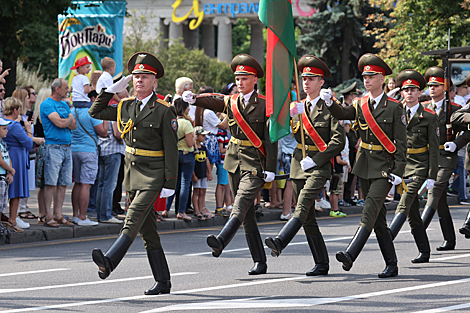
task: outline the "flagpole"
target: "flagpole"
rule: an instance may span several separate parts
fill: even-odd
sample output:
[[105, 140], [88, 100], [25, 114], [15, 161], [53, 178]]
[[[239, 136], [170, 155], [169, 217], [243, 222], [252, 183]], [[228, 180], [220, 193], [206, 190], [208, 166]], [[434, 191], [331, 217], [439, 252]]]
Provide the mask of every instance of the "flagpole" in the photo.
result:
[[[305, 143], [304, 129], [303, 124], [302, 118], [303, 117], [299, 116], [300, 128], [301, 140], [302, 150], [302, 154], [304, 160], [306, 158]], [[298, 69], [296, 60], [294, 56], [293, 55], [293, 59], [295, 74], [295, 81], [297, 96], [297, 102], [300, 102], [300, 92], [298, 78]]]

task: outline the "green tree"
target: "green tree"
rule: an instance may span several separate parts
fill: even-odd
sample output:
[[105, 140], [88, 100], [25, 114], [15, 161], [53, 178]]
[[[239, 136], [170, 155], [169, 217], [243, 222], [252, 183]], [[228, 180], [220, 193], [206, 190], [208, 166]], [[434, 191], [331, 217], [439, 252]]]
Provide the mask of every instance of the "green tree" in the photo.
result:
[[299, 25], [303, 34], [299, 36], [298, 43], [299, 56], [307, 54], [312, 54], [322, 59], [330, 69], [332, 76], [328, 81], [332, 86], [354, 77], [361, 77], [356, 64], [361, 55], [367, 52], [375, 53], [378, 49], [373, 48], [375, 36], [371, 31], [377, 28], [385, 27], [386, 14], [382, 11], [381, 7], [373, 6], [369, 1], [351, 0], [316, 0], [309, 5], [317, 11], [310, 17], [299, 18]]
[[[57, 15], [65, 12], [68, 8], [72, 6], [71, 0], [23, 0], [19, 1], [3, 1], [0, 7], [0, 55], [4, 64], [4, 69], [12, 68], [6, 82], [7, 95], [10, 95], [15, 88], [16, 82], [16, 66], [18, 58], [28, 60], [27, 50], [29, 49], [45, 53], [45, 58], [49, 52], [45, 47], [52, 42], [50, 41], [53, 31], [49, 28], [55, 26], [56, 30], [55, 36], [56, 40], [54, 51], [56, 55], [58, 50], [57, 19]], [[37, 47], [33, 47], [33, 42], [43, 40]], [[44, 33], [35, 31], [43, 29]], [[42, 60], [38, 56], [37, 61]], [[45, 26], [41, 29], [39, 25]], [[33, 61], [36, 57], [32, 55]]]
[[247, 23], [248, 18], [239, 18], [232, 29], [232, 51], [233, 57], [241, 53], [250, 54], [251, 29], [251, 25]]
[[470, 1], [444, 0], [403, 0], [399, 1], [385, 0], [374, 0], [375, 5], [380, 5], [386, 10], [391, 9], [392, 24], [393, 28], [379, 32], [379, 37], [375, 47], [381, 50], [380, 54], [397, 73], [409, 67], [423, 73], [431, 66], [443, 66], [439, 56], [423, 56], [420, 52], [447, 48], [448, 29], [451, 28], [451, 47], [465, 46], [469, 44], [467, 33], [470, 26], [470, 14], [469, 7]]

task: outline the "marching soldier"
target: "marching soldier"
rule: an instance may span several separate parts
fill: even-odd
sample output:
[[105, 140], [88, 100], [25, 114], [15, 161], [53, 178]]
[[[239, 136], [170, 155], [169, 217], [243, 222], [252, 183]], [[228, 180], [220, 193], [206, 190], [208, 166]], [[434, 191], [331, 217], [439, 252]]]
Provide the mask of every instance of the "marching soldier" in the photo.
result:
[[[444, 111], [444, 72], [441, 68], [435, 67], [430, 67], [425, 74], [425, 79], [429, 87], [429, 92], [432, 99], [433, 100], [423, 103], [424, 106], [436, 112], [438, 118], [439, 128], [439, 145], [440, 152], [438, 172], [436, 181], [432, 189], [428, 190], [428, 199], [421, 216], [425, 230], [428, 227], [437, 208], [440, 224], [444, 239], [444, 243], [437, 247], [437, 251], [454, 250], [456, 242], [455, 232], [452, 219], [447, 202], [447, 198], [446, 187], [451, 176], [457, 166], [458, 160], [457, 151], [468, 143], [470, 139], [470, 131], [465, 131], [452, 141], [447, 142], [446, 133], [446, 117]], [[454, 121], [452, 125], [454, 133], [458, 133], [463, 130], [462, 125]], [[451, 115], [460, 108], [457, 104], [450, 103]]]
[[[467, 126], [467, 130], [470, 123], [470, 105], [467, 104], [452, 115], [451, 120], [452, 123], [461, 123]], [[470, 239], [470, 209], [462, 227], [459, 228], [459, 232], [464, 235], [466, 239]], [[470, 145], [467, 145], [467, 151], [466, 149], [467, 155], [465, 161], [465, 169], [470, 170]], [[468, 75], [466, 79], [466, 84], [469, 85], [470, 83], [470, 75]]]
[[395, 215], [389, 227], [393, 238], [395, 238], [400, 230], [405, 221], [407, 216], [410, 224], [412, 234], [418, 247], [419, 253], [418, 257], [412, 259], [412, 263], [422, 263], [429, 262], [430, 254], [430, 247], [428, 238], [419, 211], [419, 201], [417, 196], [420, 189], [427, 177], [426, 189], [431, 189], [437, 177], [439, 156], [438, 125], [437, 117], [434, 111], [428, 108], [424, 108], [418, 101], [422, 91], [426, 86], [426, 82], [423, 76], [415, 70], [408, 69], [401, 72], [397, 78], [397, 86], [401, 87], [405, 105], [403, 113], [406, 117], [407, 123], [407, 160], [404, 177], [409, 178], [413, 177], [413, 181], [407, 184], [408, 191], [403, 193], [400, 202], [397, 207]]
[[[308, 243], [316, 265], [313, 269], [306, 273], [307, 276], [327, 275], [329, 270], [329, 260], [327, 250], [315, 216], [315, 200], [326, 182], [332, 176], [332, 166], [331, 159], [335, 158], [343, 149], [345, 142], [345, 131], [325, 107], [325, 103], [320, 97], [320, 91], [325, 79], [331, 76], [330, 70], [322, 61], [314, 56], [308, 55], [299, 59], [298, 68], [302, 73], [303, 87], [307, 97], [304, 101], [291, 104], [292, 127], [298, 144], [293, 154], [290, 176], [291, 177], [297, 205], [292, 218], [283, 227], [275, 238], [267, 237], [264, 242], [272, 250], [271, 255], [277, 258], [295, 236], [302, 225], [306, 234]], [[307, 155], [304, 160], [302, 154], [301, 133], [299, 129], [301, 125], [300, 120], [302, 118]]]
[[231, 68], [234, 73], [239, 93], [231, 96], [225, 96], [223, 99], [207, 95], [199, 96], [195, 99], [193, 93], [189, 91], [183, 92], [183, 99], [187, 102], [218, 112], [224, 112], [228, 115], [230, 131], [232, 136], [225, 156], [224, 167], [229, 172], [229, 183], [235, 198], [232, 212], [226, 224], [217, 236], [209, 235], [206, 242], [212, 249], [212, 255], [217, 258], [233, 238], [242, 223], [244, 228], [246, 239], [255, 265], [247, 272], [251, 275], [265, 274], [267, 270], [266, 257], [263, 245], [257, 224], [254, 203], [254, 199], [265, 183], [274, 181], [277, 161], [277, 143], [271, 143], [269, 139], [268, 120], [266, 116], [265, 97], [258, 94], [254, 88], [258, 78], [264, 77], [264, 71], [257, 61], [247, 54], [239, 54], [232, 59]]
[[[337, 260], [343, 264], [343, 269], [349, 271], [374, 228], [380, 248], [386, 264], [384, 271], [378, 274], [379, 278], [393, 277], [398, 275], [397, 259], [391, 235], [386, 222], [386, 212], [384, 201], [388, 192], [392, 186], [401, 184], [406, 162], [406, 121], [401, 104], [386, 95], [383, 91], [384, 77], [393, 73], [387, 64], [374, 54], [364, 54], [358, 62], [359, 69], [362, 73], [365, 87], [369, 94], [361, 99], [354, 101], [354, 106], [344, 107], [337, 101], [331, 101], [331, 94], [326, 90], [322, 90], [321, 96], [325, 101], [332, 115], [339, 120], [348, 119], [355, 121], [359, 126], [358, 132], [362, 140], [353, 171], [360, 179], [365, 201], [359, 228], [345, 251], [336, 253]], [[383, 177], [382, 172], [387, 172], [388, 178]]]
[[[159, 195], [163, 197], [171, 196], [175, 191], [177, 179], [178, 156], [177, 143], [177, 127], [176, 112], [174, 108], [164, 101], [158, 99], [153, 90], [157, 85], [157, 79], [163, 77], [164, 71], [163, 67], [159, 60], [149, 53], [140, 52], [133, 55], [128, 62], [128, 70], [132, 75], [127, 76], [100, 93], [89, 111], [92, 117], [105, 120], [117, 120], [118, 125], [126, 144], [124, 185], [129, 194], [131, 203], [122, 229], [119, 236], [104, 255], [100, 249], [94, 249], [92, 253], [93, 261], [98, 265], [100, 278], [105, 279], [118, 265], [139, 232], [144, 242], [152, 272], [156, 281], [153, 287], [145, 291], [145, 295], [154, 295], [162, 293], [169, 293], [171, 288], [170, 273], [157, 230], [157, 224], [154, 214], [153, 204]], [[124, 90], [132, 77], [137, 97], [124, 99], [115, 107], [108, 106], [108, 102], [113, 98], [114, 93]]]

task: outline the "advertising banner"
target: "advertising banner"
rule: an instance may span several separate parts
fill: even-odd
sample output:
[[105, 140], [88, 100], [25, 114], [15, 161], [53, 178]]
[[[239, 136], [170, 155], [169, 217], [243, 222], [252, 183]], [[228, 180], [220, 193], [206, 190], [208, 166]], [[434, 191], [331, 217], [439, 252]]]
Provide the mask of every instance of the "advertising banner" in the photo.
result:
[[102, 70], [100, 62], [103, 57], [110, 57], [116, 61], [116, 73], [123, 72], [123, 30], [124, 18], [126, 11], [126, 1], [74, 1], [78, 6], [76, 10], [69, 9], [66, 15], [58, 15], [59, 33], [59, 77], [65, 79], [70, 87], [73, 77], [77, 74], [71, 69], [77, 59], [87, 56], [93, 61], [92, 69], [87, 76], [90, 78], [91, 73], [96, 70]]

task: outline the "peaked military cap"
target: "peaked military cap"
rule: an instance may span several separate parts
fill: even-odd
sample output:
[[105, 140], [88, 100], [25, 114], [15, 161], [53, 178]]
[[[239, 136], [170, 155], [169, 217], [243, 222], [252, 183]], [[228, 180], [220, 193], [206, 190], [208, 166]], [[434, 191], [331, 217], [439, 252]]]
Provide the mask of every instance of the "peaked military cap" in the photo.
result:
[[235, 75], [253, 75], [261, 79], [264, 75], [264, 72], [261, 66], [254, 58], [249, 55], [245, 54], [238, 54], [232, 59], [231, 64], [231, 68]]
[[456, 87], [468, 87], [466, 79], [459, 81], [456, 83], [455, 84]]
[[385, 76], [393, 73], [389, 66], [379, 57], [374, 54], [369, 53], [362, 55], [358, 62], [358, 67], [361, 72], [363, 76], [366, 75], [372, 75], [381, 74]]
[[428, 69], [427, 69], [424, 76], [426, 81], [428, 85], [443, 85], [444, 83], [444, 77], [445, 75], [444, 70], [438, 67], [432, 67]]
[[357, 94], [358, 92], [356, 88], [357, 86], [357, 82], [354, 82], [354, 83], [344, 89], [338, 92], [343, 95], [352, 94]]
[[136, 74], [140, 73], [147, 74], [152, 74], [156, 76], [156, 78], [160, 78], [164, 76], [164, 70], [162, 65], [158, 59], [150, 53], [144, 52], [136, 52], [129, 60], [127, 66], [129, 73]]
[[328, 67], [324, 63], [323, 61], [316, 57], [312, 55], [307, 55], [302, 57], [299, 61], [298, 66], [299, 71], [301, 72], [301, 76], [306, 77], [312, 77], [319, 76], [325, 78], [331, 77], [331, 73]]
[[397, 84], [397, 86], [403, 89], [415, 87], [419, 89], [419, 90], [423, 90], [426, 86], [426, 82], [423, 76], [418, 72], [414, 70], [410, 69], [406, 69], [399, 74], [396, 80]]

